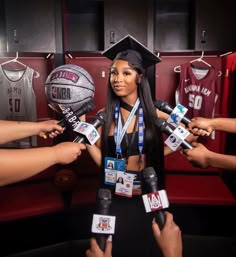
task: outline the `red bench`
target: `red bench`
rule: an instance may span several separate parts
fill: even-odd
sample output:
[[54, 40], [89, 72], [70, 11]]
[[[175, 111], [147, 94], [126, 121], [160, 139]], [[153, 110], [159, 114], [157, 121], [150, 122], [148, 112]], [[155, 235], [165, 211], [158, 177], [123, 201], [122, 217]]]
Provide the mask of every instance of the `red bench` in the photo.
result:
[[182, 204], [205, 205], [236, 205], [236, 200], [223, 180], [218, 174], [213, 175], [193, 174], [168, 174], [166, 177], [166, 183], [167, 193], [170, 203]]

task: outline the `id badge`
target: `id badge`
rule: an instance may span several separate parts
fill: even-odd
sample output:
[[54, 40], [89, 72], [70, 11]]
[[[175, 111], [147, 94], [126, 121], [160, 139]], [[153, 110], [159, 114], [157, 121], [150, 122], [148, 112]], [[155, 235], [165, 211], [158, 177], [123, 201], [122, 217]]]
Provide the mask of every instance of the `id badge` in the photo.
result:
[[105, 157], [105, 182], [104, 182], [105, 184], [114, 185], [116, 184], [117, 172], [120, 171], [124, 172], [125, 170], [125, 161], [122, 159], [118, 159], [109, 157]]
[[134, 174], [127, 173], [119, 171], [117, 171], [117, 178], [116, 183], [115, 194], [122, 196], [128, 197], [132, 197], [133, 183], [134, 178]]

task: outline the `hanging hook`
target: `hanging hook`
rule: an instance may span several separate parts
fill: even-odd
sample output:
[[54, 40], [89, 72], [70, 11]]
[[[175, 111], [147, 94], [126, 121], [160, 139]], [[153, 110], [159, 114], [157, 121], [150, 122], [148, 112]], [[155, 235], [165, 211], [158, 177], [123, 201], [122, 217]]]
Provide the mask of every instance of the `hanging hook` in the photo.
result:
[[16, 62], [17, 62], [18, 56], [18, 52], [16, 52], [16, 57], [11, 61]]
[[200, 58], [201, 59], [203, 59], [204, 55], [204, 51], [203, 50]]

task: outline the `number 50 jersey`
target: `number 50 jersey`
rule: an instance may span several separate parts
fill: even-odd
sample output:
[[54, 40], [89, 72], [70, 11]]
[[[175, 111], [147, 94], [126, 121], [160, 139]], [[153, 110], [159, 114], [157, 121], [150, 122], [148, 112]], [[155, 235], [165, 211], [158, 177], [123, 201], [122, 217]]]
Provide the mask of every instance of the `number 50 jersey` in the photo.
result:
[[213, 67], [213, 66], [205, 68], [197, 67], [194, 66], [190, 63], [187, 63], [180, 65], [181, 70], [180, 75], [180, 79], [179, 84], [176, 91], [176, 103], [179, 103], [189, 109], [186, 115], [190, 119], [194, 117], [200, 116], [209, 118], [214, 117], [215, 107], [219, 95], [220, 87], [220, 71]]
[[[34, 70], [29, 67], [24, 68], [26, 69], [14, 70], [10, 70], [3, 68], [0, 64], [0, 119], [4, 120], [25, 121], [36, 121], [36, 99], [32, 84], [33, 82], [33, 76]], [[10, 143], [6, 145], [1, 145], [4, 147], [18, 147], [22, 148], [34, 146], [36, 145], [36, 141], [32, 137], [19, 140]]]

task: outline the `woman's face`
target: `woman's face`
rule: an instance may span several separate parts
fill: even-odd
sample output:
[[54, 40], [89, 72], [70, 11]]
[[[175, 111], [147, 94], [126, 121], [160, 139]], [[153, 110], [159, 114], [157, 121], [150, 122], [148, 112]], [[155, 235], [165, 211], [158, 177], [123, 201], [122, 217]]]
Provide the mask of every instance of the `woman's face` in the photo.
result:
[[134, 69], [130, 67], [127, 61], [121, 60], [115, 60], [110, 70], [110, 81], [112, 89], [117, 96], [122, 97], [134, 96], [136, 98], [138, 94], [137, 91], [137, 82], [136, 84], [139, 75], [138, 74]]

